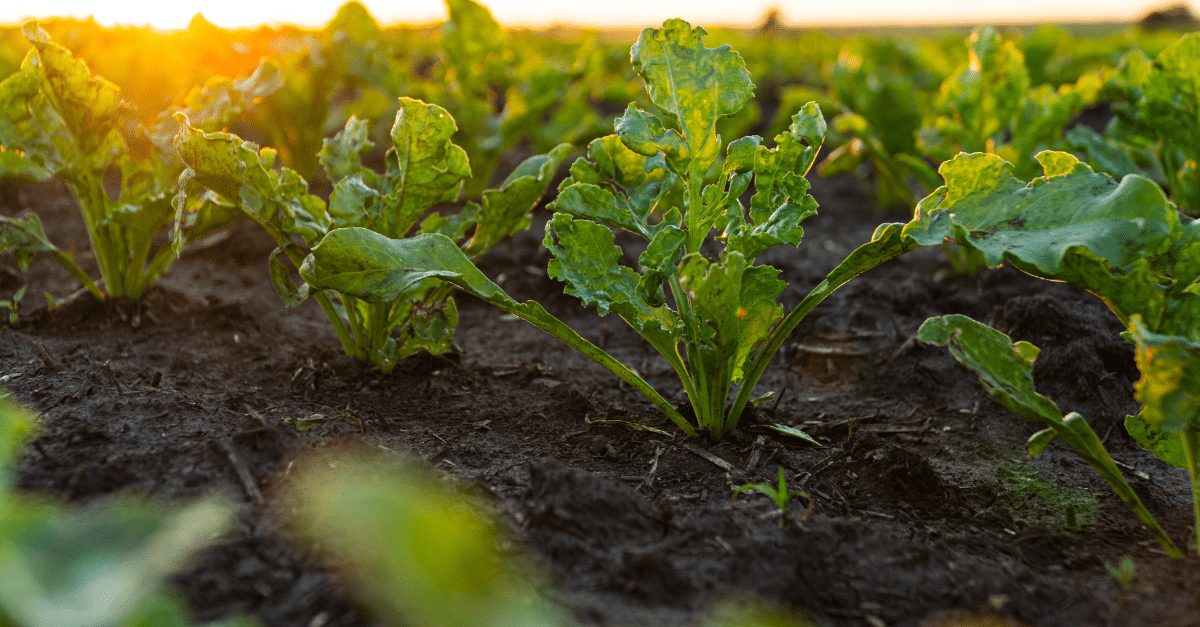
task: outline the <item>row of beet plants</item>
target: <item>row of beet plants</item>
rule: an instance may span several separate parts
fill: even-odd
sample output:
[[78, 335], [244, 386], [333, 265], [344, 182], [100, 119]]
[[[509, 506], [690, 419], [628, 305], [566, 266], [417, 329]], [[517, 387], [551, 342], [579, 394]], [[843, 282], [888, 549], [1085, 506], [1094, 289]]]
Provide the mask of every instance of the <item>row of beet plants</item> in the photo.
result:
[[[1131, 174], [1119, 183], [1060, 151], [1036, 155], [1045, 175], [1025, 184], [1012, 175], [1015, 166], [990, 153], [961, 154], [939, 167], [945, 183], [918, 205], [912, 222], [884, 224], [785, 316], [775, 300], [786, 286], [772, 266], [753, 264], [756, 257], [773, 246], [800, 244], [800, 221], [817, 213], [805, 177], [826, 130], [817, 105], [806, 105], [770, 149], [755, 135], [725, 143], [716, 131], [717, 118], [735, 114], [751, 98], [753, 86], [739, 56], [727, 47], [705, 48], [702, 29], [671, 19], [660, 29], [645, 29], [630, 55], [658, 111], [651, 113], [631, 106], [617, 122], [615, 135], [595, 140], [561, 185], [544, 241], [553, 258], [547, 271], [587, 306], [595, 305], [600, 314], [616, 313], [665, 357], [680, 377], [695, 418], [689, 421], [634, 371], [583, 338], [534, 302], [518, 303], [476, 269], [455, 241], [435, 232], [397, 240], [366, 229], [333, 229], [305, 261], [300, 273], [310, 286], [383, 303], [432, 278], [448, 282], [551, 333], [640, 390], [685, 433], [720, 439], [737, 425], [770, 359], [799, 321], [835, 289], [863, 272], [911, 250], [952, 241], [996, 267], [1005, 261], [1034, 276], [1075, 283], [1099, 295], [1130, 329], [1126, 338], [1138, 347], [1140, 414], [1126, 421], [1131, 434], [1163, 460], [1189, 468], [1200, 496], [1197, 432], [1200, 427], [1200, 334], [1200, 225], [1180, 213], [1153, 181]], [[1031, 372], [1037, 349], [1026, 343], [1012, 344], [998, 332], [960, 315], [926, 321], [920, 339], [950, 345], [957, 357], [980, 374], [995, 398], [1019, 415], [1048, 425], [1029, 442], [1030, 454], [1037, 454], [1057, 435], [1078, 452], [1102, 475], [1172, 556], [1181, 554], [1131, 489], [1086, 421], [1074, 412], [1064, 418], [1054, 403], [1033, 392]], [[612, 228], [622, 228], [648, 241], [636, 270], [622, 265]], [[752, 182], [756, 188], [747, 209], [740, 200]]]
[[[516, 303], [473, 264], [500, 241], [524, 228], [570, 145], [525, 160], [506, 180], [457, 212], [444, 215], [433, 208], [458, 197], [472, 170], [467, 151], [452, 142], [457, 126], [447, 109], [402, 96], [381, 174], [361, 165], [372, 145], [366, 124], [353, 118], [337, 136], [324, 141], [317, 159], [334, 186], [328, 202], [311, 194], [298, 172], [275, 166], [275, 152], [220, 131], [245, 104], [280, 86], [271, 66], [242, 81], [215, 81], [193, 93], [188, 107], [146, 134], [158, 149], [151, 160], [135, 159], [123, 129], [119, 93], [30, 23], [24, 31], [34, 46], [20, 71], [0, 85], [5, 167], [34, 178], [63, 177], [80, 202], [108, 295], [137, 297], [164, 272], [186, 243], [239, 217], [255, 221], [277, 241], [269, 272], [283, 302], [292, 307], [312, 296], [327, 314], [347, 354], [389, 370], [414, 351], [442, 352], [451, 348], [457, 317], [451, 293], [453, 285], [542, 328], [608, 369], [647, 396], [685, 435], [720, 439], [737, 426], [770, 359], [802, 318], [833, 291], [862, 272], [914, 249], [953, 241], [993, 266], [1005, 261], [1036, 276], [1077, 283], [1100, 296], [1127, 326], [1144, 374], [1137, 391], [1145, 409], [1127, 423], [1134, 436], [1163, 460], [1190, 468], [1199, 494], [1197, 374], [1200, 258], [1194, 221], [1182, 215], [1154, 182], [1131, 173], [1119, 184], [1064, 153], [1044, 152], [1036, 156], [1046, 175], [1025, 185], [1012, 175], [1014, 166], [991, 154], [961, 154], [940, 166], [944, 185], [919, 204], [910, 224], [884, 224], [786, 315], [776, 300], [785, 287], [778, 269], [754, 261], [769, 248], [801, 244], [801, 221], [817, 212], [805, 178], [827, 131], [817, 104], [804, 105], [771, 146], [755, 135], [725, 141], [718, 132], [719, 120], [739, 114], [755, 90], [742, 58], [728, 46], [706, 48], [703, 30], [673, 19], [659, 29], [645, 29], [630, 56], [647, 89], [652, 112], [631, 104], [611, 135], [593, 141], [559, 189], [544, 241], [553, 258], [547, 271], [586, 305], [622, 318], [664, 356], [678, 375], [692, 407], [690, 420], [634, 371], [573, 331], [535, 302]], [[1028, 369], [1037, 351], [1024, 343], [998, 350], [995, 337], [960, 317], [923, 326], [922, 338], [951, 346], [1016, 413], [1050, 426], [1029, 444], [1035, 454], [1057, 434], [1093, 465], [1175, 556], [1178, 551], [1138, 499], [1081, 417], [1066, 416], [1032, 391]], [[34, 252], [50, 252], [100, 298], [100, 287], [43, 235], [36, 216], [0, 221], [0, 243], [26, 263]], [[647, 240], [636, 269], [620, 265], [614, 227]], [[173, 222], [171, 244], [148, 258], [152, 235]], [[116, 201], [103, 189], [103, 174], [114, 166], [123, 174]], [[1187, 38], [1165, 58], [1196, 59]], [[294, 285], [288, 264], [298, 268], [304, 284]], [[1195, 111], [1194, 93], [1176, 102]], [[775, 425], [778, 431], [807, 438], [792, 427]]]

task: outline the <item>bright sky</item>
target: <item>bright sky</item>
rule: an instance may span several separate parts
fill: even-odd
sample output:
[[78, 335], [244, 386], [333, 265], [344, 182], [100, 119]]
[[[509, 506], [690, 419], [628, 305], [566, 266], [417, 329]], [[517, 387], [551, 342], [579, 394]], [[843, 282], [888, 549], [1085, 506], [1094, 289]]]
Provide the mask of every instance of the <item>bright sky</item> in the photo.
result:
[[[1172, 0], [1007, 0], [925, 0], [917, 3], [888, 0], [484, 0], [495, 16], [505, 26], [544, 26], [562, 24], [607, 27], [640, 27], [656, 25], [671, 17], [681, 17], [698, 26], [744, 26], [758, 24], [771, 7], [779, 8], [787, 25], [915, 24], [1037, 22], [1134, 21], [1149, 10], [1170, 4]], [[27, 18], [94, 16], [101, 24], [151, 25], [163, 29], [185, 28], [194, 14], [201, 12], [210, 22], [229, 28], [284, 23], [316, 28], [331, 19], [343, 0], [107, 0], [41, 0], [34, 2], [2, 0], [0, 4], [0, 24], [15, 24]], [[384, 25], [397, 22], [422, 23], [442, 21], [447, 13], [441, 0], [361, 0]]]

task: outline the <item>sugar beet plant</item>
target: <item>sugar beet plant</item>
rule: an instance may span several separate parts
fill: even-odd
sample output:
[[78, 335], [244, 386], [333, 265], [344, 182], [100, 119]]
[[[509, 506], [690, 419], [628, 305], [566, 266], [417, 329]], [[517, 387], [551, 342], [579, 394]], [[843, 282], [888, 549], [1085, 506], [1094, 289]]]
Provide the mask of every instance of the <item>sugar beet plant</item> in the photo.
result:
[[[385, 302], [432, 277], [442, 279], [534, 324], [585, 354], [642, 392], [686, 434], [720, 438], [736, 427], [757, 381], [786, 336], [815, 305], [855, 275], [913, 248], [902, 241], [898, 224], [881, 228], [872, 242], [858, 249], [786, 316], [775, 300], [786, 286], [773, 267], [753, 264], [758, 256], [775, 245], [799, 245], [803, 230], [798, 223], [817, 212], [805, 177], [822, 142], [826, 125], [815, 103], [804, 107], [770, 148], [756, 135], [725, 143], [715, 130], [719, 118], [736, 114], [752, 97], [753, 85], [741, 57], [727, 46], [710, 49], [703, 45], [704, 30], [676, 19], [643, 31], [630, 56], [659, 112], [655, 114], [630, 106], [616, 124], [617, 133], [591, 142], [587, 156], [575, 162], [556, 199], [544, 242], [553, 257], [548, 274], [566, 284], [566, 291], [604, 315], [614, 311], [667, 359], [683, 383], [696, 419], [693, 425], [638, 374], [580, 336], [535, 302], [517, 303], [475, 268], [452, 239], [433, 232], [409, 239], [393, 239], [366, 229], [334, 229], [306, 260], [300, 274], [313, 288], [334, 290], [373, 302]], [[638, 261], [640, 272], [618, 263], [623, 251], [615, 243], [613, 227], [628, 231], [648, 242]], [[739, 200], [753, 181], [755, 189], [748, 209]]]
[[[51, 39], [35, 22], [26, 22], [21, 31], [33, 46], [20, 69], [0, 83], [0, 179], [44, 180], [56, 176], [65, 182], [78, 204], [101, 275], [103, 291], [71, 257], [48, 239], [36, 214], [18, 218], [0, 217], [0, 250], [13, 250], [22, 269], [27, 269], [35, 253], [49, 253], [98, 299], [110, 296], [137, 299], [169, 268], [189, 238], [198, 239], [222, 223], [209, 213], [178, 215], [172, 205], [172, 187], [182, 167], [168, 141], [154, 128], [139, 135], [128, 131], [136, 121], [115, 84], [92, 74], [88, 67]], [[278, 88], [278, 72], [263, 64], [255, 74], [241, 81], [215, 77], [202, 89], [196, 89], [186, 99], [198, 124], [220, 128], [235, 119], [253, 99]], [[174, 221], [170, 244], [153, 249], [155, 236]], [[105, 188], [105, 175], [119, 174], [119, 185], [114, 198]]]
[[[1066, 153], [1046, 151], [1036, 156], [1046, 174], [1026, 184], [1013, 176], [1014, 166], [991, 154], [960, 155], [940, 168], [946, 184], [921, 202], [903, 235], [924, 246], [949, 239], [982, 255], [991, 268], [1006, 262], [1033, 276], [1072, 283], [1100, 297], [1129, 330], [1122, 336], [1136, 347], [1142, 378], [1135, 387], [1142, 412], [1126, 419], [1126, 429], [1142, 445], [1164, 461], [1190, 470], [1197, 521], [1200, 525], [1200, 221], [1182, 215], [1153, 181], [1132, 174], [1117, 182]], [[1029, 449], [1034, 455], [1058, 435], [1087, 458], [1174, 554], [1178, 553], [1140, 506], [1119, 475], [1093, 433], [1077, 414], [1063, 419], [1054, 404], [1033, 394], [1028, 368], [1037, 352], [1032, 346], [1005, 349], [1022, 354], [1025, 367], [1007, 366], [990, 334], [973, 328], [980, 325], [961, 316], [921, 327], [922, 339], [951, 346], [957, 356], [980, 374], [995, 397], [1022, 417], [1047, 423], [1051, 428], [1032, 437]]]
[[330, 319], [347, 355], [380, 366], [386, 374], [403, 357], [422, 350], [438, 355], [451, 347], [458, 314], [449, 293], [452, 287], [433, 278], [409, 283], [386, 298], [367, 302], [347, 290], [322, 291], [329, 286], [294, 285], [281, 255], [298, 267], [308, 249], [321, 241], [329, 230], [355, 227], [385, 238], [400, 238], [413, 231], [441, 236], [462, 254], [476, 260], [503, 239], [528, 227], [531, 212], [571, 147], [566, 144], [522, 162], [498, 188], [484, 191], [480, 203], [470, 202], [460, 212], [445, 216], [429, 210], [435, 205], [453, 200], [470, 172], [467, 154], [450, 139], [457, 129], [453, 118], [441, 107], [402, 97], [391, 133], [393, 146], [386, 152], [387, 169], [382, 175], [360, 165], [362, 156], [372, 148], [366, 122], [352, 118], [338, 135], [325, 141], [318, 159], [335, 186], [328, 203], [308, 193], [306, 181], [290, 168], [273, 169], [275, 153], [227, 133], [207, 133], [191, 126], [183, 114], [177, 150], [188, 167], [181, 179], [176, 201], [178, 210], [211, 207], [213, 212], [239, 212], [262, 226], [280, 245], [270, 256], [270, 276], [285, 305], [295, 307], [313, 295]]

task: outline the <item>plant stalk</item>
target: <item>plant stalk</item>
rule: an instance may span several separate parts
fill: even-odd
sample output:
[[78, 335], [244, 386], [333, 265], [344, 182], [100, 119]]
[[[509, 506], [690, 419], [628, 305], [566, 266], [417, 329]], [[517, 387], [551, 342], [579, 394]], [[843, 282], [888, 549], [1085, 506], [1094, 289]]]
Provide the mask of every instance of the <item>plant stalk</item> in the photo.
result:
[[1193, 502], [1194, 524], [1191, 536], [1194, 550], [1200, 557], [1200, 433], [1190, 428], [1186, 428], [1180, 433], [1190, 477]]

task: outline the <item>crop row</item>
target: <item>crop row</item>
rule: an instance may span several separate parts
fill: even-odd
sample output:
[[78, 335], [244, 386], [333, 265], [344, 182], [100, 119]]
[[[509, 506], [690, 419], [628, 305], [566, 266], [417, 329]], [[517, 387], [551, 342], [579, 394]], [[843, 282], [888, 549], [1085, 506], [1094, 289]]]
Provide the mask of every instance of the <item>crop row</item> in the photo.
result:
[[[34, 22], [20, 29], [32, 48], [0, 88], [0, 179], [63, 180], [79, 205], [101, 276], [95, 280], [44, 235], [38, 215], [0, 216], [0, 249], [12, 251], [24, 269], [37, 253], [51, 254], [96, 298], [141, 298], [186, 247], [238, 219], [254, 221], [277, 242], [268, 269], [282, 302], [292, 308], [313, 297], [329, 318], [346, 354], [389, 371], [408, 354], [451, 350], [457, 317], [452, 290], [463, 290], [550, 333], [641, 391], [685, 436], [721, 440], [760, 397], [755, 384], [792, 329], [834, 290], [867, 270], [918, 248], [952, 244], [964, 271], [1009, 264], [1033, 276], [1072, 283], [1098, 295], [1128, 329], [1122, 336], [1137, 348], [1141, 412], [1125, 421], [1131, 435], [1161, 460], [1190, 470], [1200, 526], [1200, 223], [1189, 215], [1199, 209], [1200, 36], [1185, 36], [1149, 56], [1127, 39], [1090, 54], [1083, 45], [1064, 56], [1046, 53], [1047, 42], [1066, 36], [1044, 30], [1020, 45], [989, 28], [971, 34], [961, 66], [923, 55], [921, 46], [850, 44], [836, 57], [825, 92], [809, 85], [781, 90], [775, 120], [763, 126], [751, 71], [768, 60], [705, 44], [706, 31], [677, 19], [643, 31], [629, 53], [634, 79], [610, 66], [611, 49], [594, 42], [573, 47], [506, 34], [480, 4], [453, 0], [434, 55], [413, 67], [393, 60], [420, 52], [405, 39], [384, 35], [359, 5], [347, 5], [304, 55], [261, 62], [246, 78], [209, 78], [170, 110], [140, 123], [114, 83], [100, 77]], [[585, 305], [621, 317], [667, 360], [691, 402], [688, 418], [632, 369], [577, 334], [535, 302], [516, 302], [474, 266], [481, 256], [531, 223], [531, 215], [569, 154], [587, 145], [550, 202], [544, 242], [552, 257], [547, 272]], [[1098, 471], [1171, 556], [1182, 553], [1142, 504], [1082, 415], [1067, 415], [1034, 391], [1031, 368], [1039, 350], [962, 315], [926, 320], [917, 337], [947, 347], [1014, 414], [1047, 426], [1028, 441], [1030, 456], [1060, 437]], [[820, 166], [825, 172], [853, 171], [872, 175], [880, 201], [914, 208], [910, 222], [884, 224], [787, 313], [776, 301], [788, 284], [757, 258], [772, 247], [801, 245], [802, 221], [818, 212], [806, 179], [830, 131], [820, 101], [825, 100], [839, 143]], [[1104, 102], [1113, 113], [1104, 133], [1070, 123], [1082, 110]], [[636, 268], [621, 265], [616, 228], [645, 240]], [[146, 551], [161, 549], [156, 533], [191, 533], [147, 514]], [[602, 103], [616, 97], [628, 104], [605, 135]], [[247, 115], [255, 119], [268, 149], [235, 134]], [[552, 619], [515, 605], [510, 623], [538, 624]], [[448, 615], [421, 624], [478, 624], [466, 616]], [[371, 130], [383, 111], [393, 122], [386, 136]], [[326, 138], [326, 122], [350, 112], [338, 132]], [[769, 141], [748, 132], [757, 126], [778, 130]], [[308, 189], [316, 179], [329, 183], [327, 198]], [[808, 439], [792, 426], [773, 425], [783, 435]], [[405, 529], [414, 547], [428, 529]], [[155, 236], [166, 229], [170, 243], [155, 248]], [[379, 505], [403, 511], [402, 498]], [[216, 511], [188, 519], [219, 521]], [[104, 184], [119, 173], [116, 194]]]

